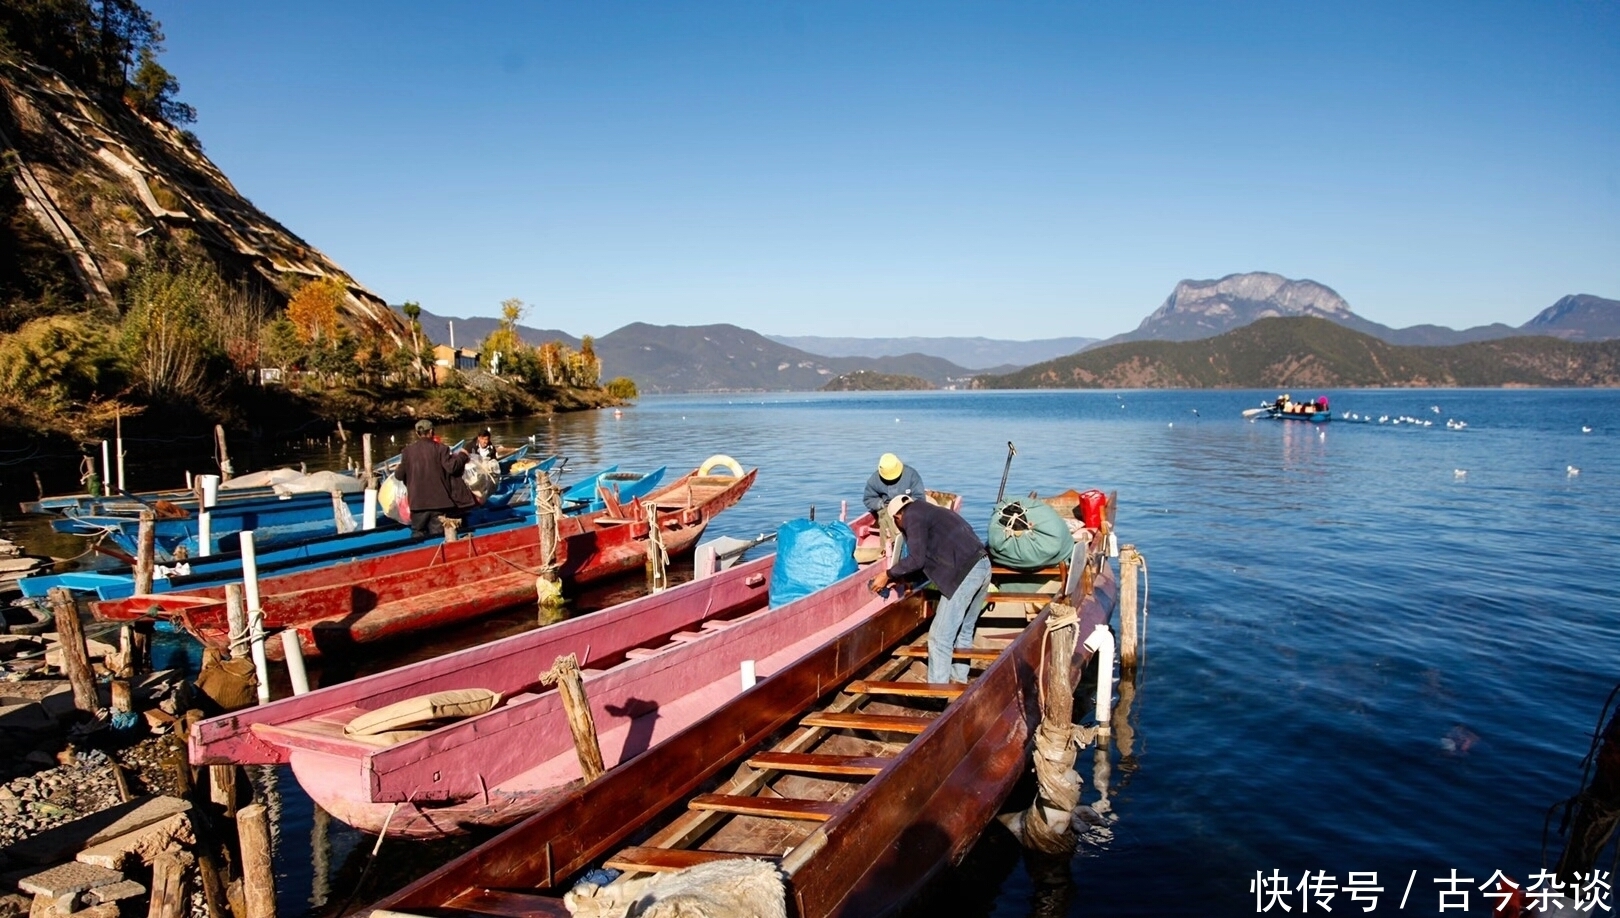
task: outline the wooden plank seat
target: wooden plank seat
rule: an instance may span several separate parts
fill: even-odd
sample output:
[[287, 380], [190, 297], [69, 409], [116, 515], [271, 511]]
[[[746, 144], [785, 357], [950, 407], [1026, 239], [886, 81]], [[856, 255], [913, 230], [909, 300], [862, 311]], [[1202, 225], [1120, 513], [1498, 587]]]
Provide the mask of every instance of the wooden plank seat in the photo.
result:
[[[985, 661], [993, 661], [999, 657], [1001, 650], [997, 648], [976, 648], [958, 648], [953, 651], [953, 659], [959, 659]], [[911, 645], [897, 650], [895, 655], [903, 657], [926, 659], [929, 654], [928, 647], [924, 645]]]
[[777, 797], [738, 796], [719, 794], [704, 794], [693, 798], [688, 804], [689, 809], [770, 818], [789, 819], [822, 822], [829, 820], [840, 808], [840, 804], [827, 801]]
[[654, 648], [642, 647], [628, 649], [625, 653], [626, 658], [631, 659], [640, 659], [656, 655], [664, 651], [665, 647]]
[[753, 768], [809, 774], [820, 774], [870, 776], [878, 774], [893, 759], [882, 756], [861, 756], [809, 753], [765, 752], [754, 755], [746, 763]]
[[750, 858], [777, 862], [781, 856], [743, 852], [637, 846], [632, 846], [624, 849], [604, 861], [604, 865], [610, 868], [633, 872], [670, 872], [717, 861]]
[[699, 639], [706, 635], [700, 631], [695, 631], [683, 630], [672, 635], [670, 639], [673, 642], [686, 642]]
[[929, 718], [901, 715], [881, 715], [854, 713], [824, 712], [807, 716], [799, 722], [804, 725], [859, 730], [921, 734], [932, 722], [934, 718]]
[[849, 685], [844, 691], [853, 694], [880, 694], [917, 697], [940, 698], [955, 698], [961, 695], [966, 688], [966, 684], [956, 683], [934, 683], [903, 681], [882, 681], [860, 680]]
[[993, 604], [998, 603], [1026, 603], [1043, 605], [1061, 597], [1054, 593], [998, 591], [990, 591], [988, 595], [987, 601]]

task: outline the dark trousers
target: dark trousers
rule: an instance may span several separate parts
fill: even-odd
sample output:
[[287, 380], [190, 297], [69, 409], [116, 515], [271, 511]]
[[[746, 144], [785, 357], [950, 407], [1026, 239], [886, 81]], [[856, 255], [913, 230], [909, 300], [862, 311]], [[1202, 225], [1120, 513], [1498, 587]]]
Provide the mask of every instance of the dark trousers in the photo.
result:
[[413, 533], [413, 539], [420, 540], [432, 537], [442, 537], [444, 532], [443, 519], [447, 514], [451, 514], [455, 511], [427, 510], [418, 510], [413, 508], [411, 512], [411, 521], [410, 525]]

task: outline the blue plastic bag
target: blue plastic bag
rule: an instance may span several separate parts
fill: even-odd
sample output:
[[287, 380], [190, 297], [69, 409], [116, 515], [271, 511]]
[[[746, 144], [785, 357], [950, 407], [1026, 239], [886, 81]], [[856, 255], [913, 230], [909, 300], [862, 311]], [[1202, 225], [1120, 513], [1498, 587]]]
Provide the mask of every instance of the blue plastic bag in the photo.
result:
[[855, 572], [858, 567], [853, 555], [857, 540], [851, 528], [842, 522], [820, 523], [802, 519], [786, 522], [779, 528], [777, 536], [778, 548], [769, 586], [769, 606], [774, 609], [826, 587]]

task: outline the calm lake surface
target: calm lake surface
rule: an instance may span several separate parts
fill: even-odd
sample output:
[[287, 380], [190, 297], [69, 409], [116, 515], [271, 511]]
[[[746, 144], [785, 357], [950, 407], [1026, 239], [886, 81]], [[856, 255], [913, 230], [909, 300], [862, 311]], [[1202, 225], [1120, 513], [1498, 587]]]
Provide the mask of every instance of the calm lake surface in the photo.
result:
[[[1036, 863], [994, 826], [961, 870], [943, 883], [929, 912], [971, 915], [1254, 915], [1256, 875], [1325, 873], [1342, 887], [1352, 872], [1376, 872], [1377, 913], [1439, 914], [1438, 878], [1471, 878], [1470, 914], [1490, 911], [1478, 889], [1497, 869], [1521, 880], [1558, 856], [1561, 840], [1542, 841], [1548, 809], [1579, 789], [1581, 759], [1620, 670], [1616, 593], [1620, 593], [1620, 391], [1375, 390], [1328, 392], [1337, 416], [1370, 415], [1372, 423], [1244, 422], [1239, 412], [1277, 393], [1193, 391], [684, 396], [646, 398], [632, 408], [496, 426], [498, 441], [535, 440], [583, 473], [608, 464], [685, 469], [718, 452], [763, 470], [754, 491], [710, 530], [747, 538], [815, 509], [825, 519], [857, 498], [879, 454], [891, 450], [918, 468], [929, 486], [963, 493], [965, 515], [984, 530], [1010, 440], [1016, 444], [1008, 494], [1096, 487], [1119, 492], [1118, 533], [1147, 557], [1150, 589], [1146, 663], [1133, 701], [1134, 739], [1128, 758], [1113, 748], [1106, 825], [1091, 829], [1067, 864]], [[349, 896], [366, 864], [372, 841], [314, 814], [288, 774], [263, 773], [280, 795], [281, 915], [328, 912]], [[450, 846], [412, 855], [410, 843], [387, 841], [353, 908], [449, 854]], [[526, 628], [529, 615], [521, 611], [410, 649], [411, 658]], [[280, 458], [332, 466], [338, 457], [323, 445]], [[408, 656], [391, 650], [354, 668], [378, 669]], [[1086, 752], [1084, 803], [1098, 801]], [[1431, 425], [1376, 423], [1379, 416], [1416, 418]], [[1362, 913], [1341, 891], [1334, 911]], [[440, 431], [451, 440], [471, 427]]]

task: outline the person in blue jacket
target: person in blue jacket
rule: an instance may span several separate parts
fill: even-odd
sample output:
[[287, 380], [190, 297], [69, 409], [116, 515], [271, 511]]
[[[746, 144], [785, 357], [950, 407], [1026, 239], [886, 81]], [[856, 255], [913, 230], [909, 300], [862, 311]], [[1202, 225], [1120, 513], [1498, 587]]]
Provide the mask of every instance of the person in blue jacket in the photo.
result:
[[991, 568], [987, 549], [970, 524], [955, 511], [899, 494], [887, 507], [906, 539], [907, 554], [870, 581], [869, 588], [876, 594], [895, 581], [919, 579], [933, 582], [943, 596], [929, 629], [927, 679], [929, 683], [968, 682], [969, 663], [952, 659], [955, 648], [972, 646], [976, 623], [987, 602]]
[[912, 467], [905, 465], [894, 453], [885, 453], [880, 459], [876, 470], [869, 478], [865, 487], [863, 503], [870, 512], [881, 517], [885, 512], [888, 505], [895, 497], [905, 494], [916, 500], [923, 500], [925, 496], [923, 483], [919, 473]]

